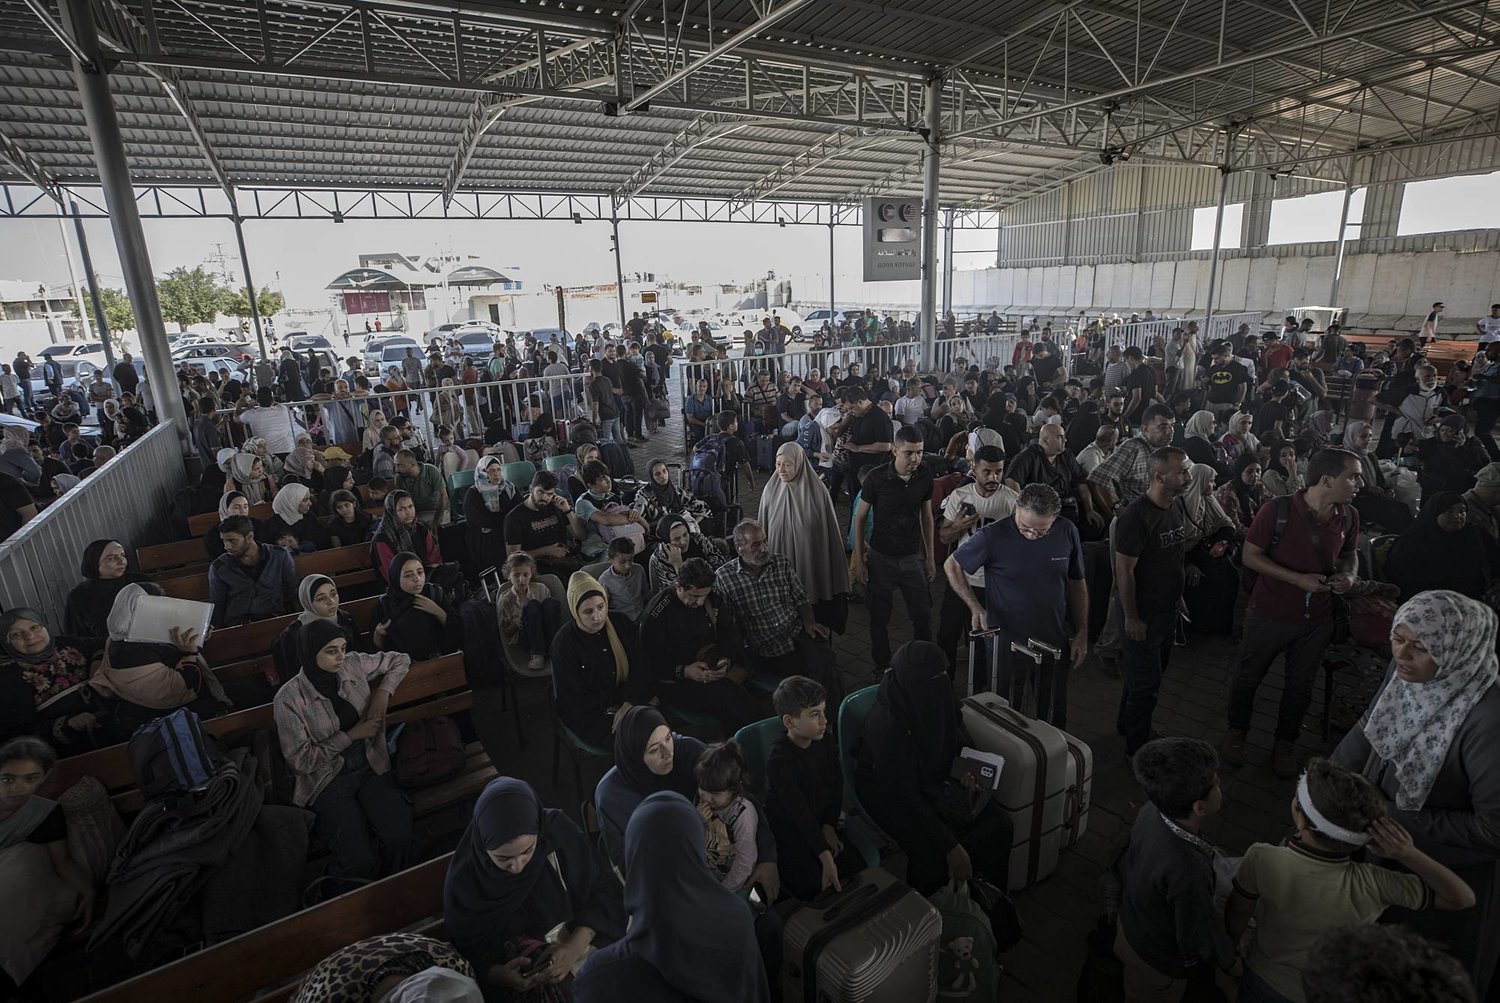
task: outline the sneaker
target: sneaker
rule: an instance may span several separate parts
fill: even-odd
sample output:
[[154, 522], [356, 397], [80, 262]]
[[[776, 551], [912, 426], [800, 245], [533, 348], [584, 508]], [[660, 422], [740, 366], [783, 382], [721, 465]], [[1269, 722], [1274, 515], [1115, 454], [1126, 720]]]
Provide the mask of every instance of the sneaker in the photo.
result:
[[1272, 769], [1278, 778], [1285, 780], [1293, 779], [1298, 775], [1299, 769], [1298, 759], [1294, 743], [1286, 741], [1278, 740], [1274, 743], [1271, 762]]
[[527, 668], [532, 671], [541, 671], [545, 666], [546, 661], [544, 656], [539, 654], [530, 655]]
[[1224, 763], [1234, 767], [1243, 766], [1246, 760], [1246, 731], [1231, 729], [1220, 747], [1220, 756]]

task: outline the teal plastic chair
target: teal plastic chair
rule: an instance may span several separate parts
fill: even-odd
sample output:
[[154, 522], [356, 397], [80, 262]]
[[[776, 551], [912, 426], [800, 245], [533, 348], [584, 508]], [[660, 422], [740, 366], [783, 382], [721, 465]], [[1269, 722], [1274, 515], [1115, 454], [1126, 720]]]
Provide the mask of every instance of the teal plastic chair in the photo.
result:
[[750, 773], [750, 790], [757, 798], [764, 798], [766, 790], [767, 769], [770, 750], [776, 739], [786, 732], [779, 717], [772, 717], [745, 725], [736, 732], [732, 739], [740, 746]]
[[855, 788], [856, 750], [862, 736], [866, 718], [875, 701], [879, 685], [871, 685], [846, 696], [839, 709], [837, 737], [844, 783], [844, 796], [847, 819], [846, 829], [851, 845], [860, 852], [868, 867], [878, 866], [881, 859], [873, 837], [877, 836], [888, 842], [892, 842], [872, 820], [860, 802]]
[[516, 462], [505, 463], [502, 468], [502, 476], [505, 481], [515, 485], [520, 492], [529, 487], [536, 471], [535, 465], [530, 461], [523, 460]]
[[560, 471], [566, 467], [572, 465], [576, 465], [576, 456], [570, 453], [548, 457], [544, 459], [543, 468], [548, 471], [555, 472]]
[[448, 476], [447, 487], [451, 520], [456, 522], [464, 519], [464, 499], [468, 488], [474, 484], [475, 476], [475, 469], [469, 469], [456, 471]]

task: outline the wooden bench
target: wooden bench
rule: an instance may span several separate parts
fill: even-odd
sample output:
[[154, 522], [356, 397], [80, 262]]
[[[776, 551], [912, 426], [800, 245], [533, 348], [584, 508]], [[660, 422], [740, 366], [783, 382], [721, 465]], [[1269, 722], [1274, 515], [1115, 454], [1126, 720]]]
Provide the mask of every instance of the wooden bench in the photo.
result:
[[282, 1003], [292, 997], [305, 973], [337, 950], [370, 937], [402, 931], [442, 938], [443, 885], [452, 857], [450, 853], [357, 889], [85, 997], [83, 1003], [134, 1003], [145, 1000], [201, 1000]]
[[[370, 546], [364, 543], [294, 556], [294, 563], [298, 579], [313, 574], [324, 574], [333, 579], [340, 589], [379, 581], [378, 573], [370, 565]], [[158, 582], [166, 596], [204, 602], [209, 601], [208, 575], [206, 571]]]
[[[203, 654], [209, 665], [216, 668], [228, 665], [247, 657], [271, 652], [277, 638], [300, 614], [287, 615], [214, 630], [203, 647]], [[370, 597], [341, 603], [340, 610], [351, 615], [362, 632], [368, 631], [378, 597]]]
[[[400, 723], [456, 713], [471, 708], [473, 700], [464, 669], [462, 652], [414, 663], [391, 699], [386, 721], [388, 729]], [[138, 811], [144, 803], [128, 755], [128, 742], [60, 759], [48, 780], [49, 789], [61, 794], [84, 776], [94, 776], [110, 793], [113, 804], [123, 815]], [[419, 815], [436, 810], [479, 790], [497, 774], [478, 742], [468, 745], [465, 771], [447, 783], [413, 792], [414, 811]], [[256, 730], [275, 731], [273, 704], [269, 703], [203, 721], [204, 730], [224, 740]]]
[[[189, 532], [195, 537], [201, 537], [220, 522], [218, 511], [190, 516], [188, 520]], [[258, 522], [269, 518], [273, 513], [270, 502], [263, 502], [252, 506], [249, 511], [249, 516]]]
[[136, 554], [137, 564], [140, 571], [156, 577], [155, 573], [190, 565], [205, 564], [208, 559], [202, 538], [196, 537], [137, 549]]

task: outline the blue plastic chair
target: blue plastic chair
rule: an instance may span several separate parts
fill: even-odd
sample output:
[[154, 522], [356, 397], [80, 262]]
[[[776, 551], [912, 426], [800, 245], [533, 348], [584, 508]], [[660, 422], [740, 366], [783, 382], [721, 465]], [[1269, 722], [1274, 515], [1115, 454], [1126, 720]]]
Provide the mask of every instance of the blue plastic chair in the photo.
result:
[[464, 519], [464, 499], [468, 488], [474, 484], [475, 476], [475, 469], [468, 469], [456, 471], [448, 476], [447, 486], [449, 502], [450, 516], [453, 521], [458, 521]]
[[745, 725], [736, 732], [733, 739], [741, 748], [750, 773], [750, 790], [757, 798], [764, 798], [766, 790], [767, 769], [770, 750], [775, 740], [786, 733], [780, 717], [772, 717]]
[[531, 483], [536, 471], [535, 465], [531, 461], [524, 460], [516, 462], [505, 463], [502, 468], [502, 476], [505, 481], [514, 485], [523, 492]]
[[862, 736], [865, 720], [875, 701], [879, 685], [871, 685], [846, 696], [839, 709], [837, 737], [844, 783], [844, 794], [847, 822], [846, 828], [850, 844], [860, 852], [868, 867], [878, 866], [881, 860], [874, 836], [892, 842], [873, 821], [859, 800], [855, 786], [855, 751]]

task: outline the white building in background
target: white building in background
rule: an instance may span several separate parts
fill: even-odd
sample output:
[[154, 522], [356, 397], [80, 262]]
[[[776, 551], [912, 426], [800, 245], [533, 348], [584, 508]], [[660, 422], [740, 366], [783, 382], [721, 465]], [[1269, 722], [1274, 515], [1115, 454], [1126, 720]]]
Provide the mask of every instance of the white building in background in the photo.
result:
[[76, 294], [71, 287], [64, 285], [48, 285], [38, 281], [23, 279], [0, 279], [0, 354], [8, 361], [17, 351], [26, 351], [34, 357], [44, 347], [70, 340], [86, 340], [89, 331], [75, 315]]
[[[519, 267], [494, 268], [481, 262], [478, 257], [453, 254], [411, 255], [390, 252], [359, 255], [359, 266], [341, 274], [328, 284], [342, 329], [362, 333], [366, 323], [388, 330], [421, 331], [449, 320], [489, 319], [501, 324], [499, 305], [524, 293]], [[474, 299], [486, 300], [479, 309], [474, 306]]]

